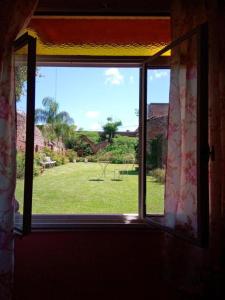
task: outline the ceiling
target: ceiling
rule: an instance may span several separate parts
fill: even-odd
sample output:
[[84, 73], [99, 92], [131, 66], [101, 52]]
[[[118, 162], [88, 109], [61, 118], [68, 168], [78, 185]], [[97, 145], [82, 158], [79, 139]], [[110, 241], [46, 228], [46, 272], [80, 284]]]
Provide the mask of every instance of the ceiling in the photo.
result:
[[130, 17], [108, 16], [103, 17], [101, 16], [65, 16], [35, 16], [24, 30], [37, 39], [37, 55], [52, 55], [56, 56], [63, 55], [81, 55], [104, 56], [149, 56], [153, 55], [167, 45], [170, 41], [170, 17], [146, 17], [128, 16]]
[[39, 0], [39, 2], [35, 14], [38, 15], [131, 15], [140, 16], [144, 15], [149, 16], [170, 16], [170, 0], [140, 0], [136, 1], [128, 0], [67, 0]]

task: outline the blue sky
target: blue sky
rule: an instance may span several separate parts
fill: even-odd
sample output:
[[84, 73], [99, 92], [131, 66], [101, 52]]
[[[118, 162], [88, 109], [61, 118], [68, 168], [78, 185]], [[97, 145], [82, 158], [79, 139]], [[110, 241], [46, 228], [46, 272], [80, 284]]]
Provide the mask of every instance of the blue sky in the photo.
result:
[[[78, 128], [82, 128], [85, 130], [101, 130], [102, 126], [106, 121], [107, 117], [111, 117], [115, 120], [121, 120], [123, 125], [119, 130], [135, 130], [138, 126], [138, 119], [135, 114], [135, 109], [138, 109], [139, 99], [139, 68], [104, 68], [52, 67], [40, 67], [38, 72], [42, 75], [36, 78], [36, 108], [42, 108], [42, 99], [45, 97], [53, 97], [59, 104], [59, 111], [68, 111]], [[162, 70], [148, 70], [148, 103], [153, 102], [168, 102], [169, 84], [169, 71], [164, 69]], [[18, 110], [24, 110], [25, 95], [18, 104]]]

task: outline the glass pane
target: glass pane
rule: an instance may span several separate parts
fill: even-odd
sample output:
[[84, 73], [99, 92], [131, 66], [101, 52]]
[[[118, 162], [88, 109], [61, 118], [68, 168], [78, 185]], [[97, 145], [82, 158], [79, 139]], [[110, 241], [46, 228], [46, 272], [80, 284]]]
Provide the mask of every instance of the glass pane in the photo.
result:
[[147, 75], [147, 102], [146, 143], [146, 167], [147, 171], [146, 176], [146, 202], [147, 214], [164, 214], [164, 201], [165, 179], [167, 152], [167, 129], [168, 121], [169, 99], [170, 73], [170, 69], [149, 69]]
[[26, 45], [18, 50], [15, 54], [15, 93], [16, 103], [17, 137], [17, 154], [16, 161], [17, 159], [16, 180], [16, 190], [15, 194], [18, 204], [18, 209], [16, 215], [16, 226], [22, 230], [23, 226], [23, 214], [24, 192], [24, 184], [25, 166], [26, 144], [26, 123], [27, 101], [27, 60], [28, 46]]
[[139, 68], [89, 68], [67, 67], [39, 67], [36, 88], [36, 116], [35, 139], [35, 173], [33, 189], [33, 214], [138, 214], [138, 166], [137, 162], [138, 142], [137, 132], [138, 126], [139, 80]]

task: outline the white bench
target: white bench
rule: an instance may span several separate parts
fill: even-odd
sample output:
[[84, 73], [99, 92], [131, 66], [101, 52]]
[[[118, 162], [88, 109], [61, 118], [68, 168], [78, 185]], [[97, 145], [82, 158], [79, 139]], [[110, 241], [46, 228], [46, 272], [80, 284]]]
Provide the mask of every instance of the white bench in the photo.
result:
[[56, 162], [57, 161], [52, 161], [50, 157], [46, 156], [43, 161], [40, 162], [40, 163], [44, 168], [47, 167], [51, 167], [55, 166]]

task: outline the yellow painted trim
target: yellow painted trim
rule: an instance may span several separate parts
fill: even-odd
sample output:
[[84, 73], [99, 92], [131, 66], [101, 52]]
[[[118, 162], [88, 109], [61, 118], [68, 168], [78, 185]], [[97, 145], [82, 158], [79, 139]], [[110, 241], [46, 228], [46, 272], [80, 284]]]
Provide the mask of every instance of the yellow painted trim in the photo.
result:
[[[39, 38], [36, 32], [30, 29], [28, 29], [21, 33], [27, 32], [33, 37], [37, 38], [37, 55], [50, 55], [54, 56], [63, 55], [65, 56], [70, 55], [79, 55], [102, 56], [151, 56], [153, 55], [166, 46], [166, 44], [164, 43], [145, 45], [136, 44], [128, 45], [115, 45], [117, 44], [110, 45], [106, 44], [102, 45], [91, 44], [73, 45], [70, 44], [60, 45], [44, 44]], [[165, 56], [169, 56], [171, 52], [168, 52], [163, 55]], [[23, 54], [21, 49], [20, 54]]]

